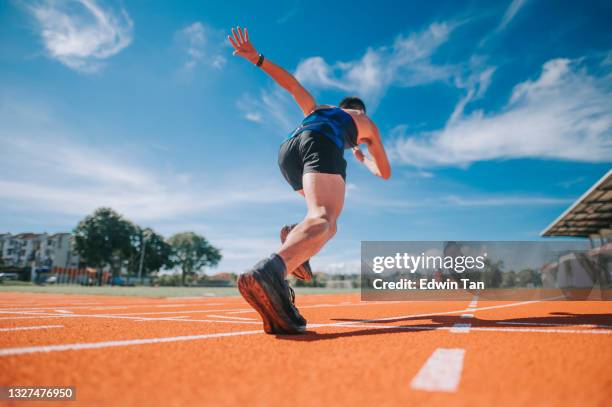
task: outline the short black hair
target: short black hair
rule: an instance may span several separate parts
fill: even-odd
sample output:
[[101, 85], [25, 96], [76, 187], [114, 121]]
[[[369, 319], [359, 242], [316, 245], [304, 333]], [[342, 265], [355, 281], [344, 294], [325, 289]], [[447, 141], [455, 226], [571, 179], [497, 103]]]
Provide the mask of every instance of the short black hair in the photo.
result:
[[348, 96], [343, 99], [342, 100], [339, 105], [340, 108], [351, 109], [362, 110], [365, 114], [366, 112], [366, 108], [364, 102], [358, 97], [352, 96]]

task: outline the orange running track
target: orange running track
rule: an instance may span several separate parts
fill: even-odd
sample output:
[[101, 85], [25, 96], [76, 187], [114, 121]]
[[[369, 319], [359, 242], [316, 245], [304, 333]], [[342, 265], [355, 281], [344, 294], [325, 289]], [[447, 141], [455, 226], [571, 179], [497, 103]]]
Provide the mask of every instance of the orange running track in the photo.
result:
[[[289, 405], [293, 406], [456, 405], [475, 407], [531, 405], [544, 406], [608, 406], [612, 397], [612, 302], [488, 302], [480, 300], [448, 302], [361, 302], [358, 294], [336, 295], [299, 295], [297, 304], [309, 322], [308, 333], [298, 336], [270, 336], [263, 333], [258, 315], [239, 297], [153, 298], [0, 293], [0, 386], [75, 386], [77, 402], [47, 402], [43, 405], [160, 406]], [[12, 405], [42, 405], [38, 402], [16, 402]]]

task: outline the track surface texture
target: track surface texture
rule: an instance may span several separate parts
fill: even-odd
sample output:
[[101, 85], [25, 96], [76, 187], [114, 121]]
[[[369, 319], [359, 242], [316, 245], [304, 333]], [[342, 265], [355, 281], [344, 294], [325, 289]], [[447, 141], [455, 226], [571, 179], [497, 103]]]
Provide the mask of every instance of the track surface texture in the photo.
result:
[[[0, 386], [75, 386], [77, 402], [41, 402], [47, 405], [141, 406], [265, 405], [320, 406], [424, 405], [439, 406], [608, 406], [612, 397], [612, 302], [494, 302], [477, 300], [448, 302], [361, 302], [359, 294], [301, 295], [296, 302], [309, 324], [304, 335], [276, 336], [264, 334], [258, 314], [240, 297], [153, 298], [34, 294], [0, 292]], [[17, 402], [12, 405], [42, 405], [38, 402]]]

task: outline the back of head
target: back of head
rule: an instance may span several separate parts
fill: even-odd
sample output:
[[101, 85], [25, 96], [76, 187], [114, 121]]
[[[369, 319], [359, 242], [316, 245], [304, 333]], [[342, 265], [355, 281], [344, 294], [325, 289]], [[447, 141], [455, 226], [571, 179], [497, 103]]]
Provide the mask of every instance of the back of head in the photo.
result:
[[339, 106], [340, 108], [349, 109], [362, 110], [365, 114], [366, 112], [366, 108], [364, 103], [360, 98], [353, 96], [347, 96], [349, 97], [346, 97], [340, 102]]

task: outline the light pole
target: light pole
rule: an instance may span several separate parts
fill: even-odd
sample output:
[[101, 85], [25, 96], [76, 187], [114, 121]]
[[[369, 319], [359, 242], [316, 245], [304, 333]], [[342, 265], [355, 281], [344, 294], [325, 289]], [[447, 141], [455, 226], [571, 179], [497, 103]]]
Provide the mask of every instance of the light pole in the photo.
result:
[[140, 260], [139, 264], [138, 279], [142, 281], [142, 274], [144, 259], [146, 247], [146, 243], [147, 243], [149, 239], [149, 234], [145, 235], [145, 232], [143, 232], [143, 236], [142, 243]]

